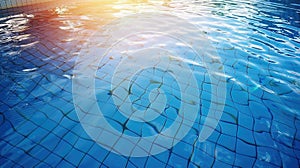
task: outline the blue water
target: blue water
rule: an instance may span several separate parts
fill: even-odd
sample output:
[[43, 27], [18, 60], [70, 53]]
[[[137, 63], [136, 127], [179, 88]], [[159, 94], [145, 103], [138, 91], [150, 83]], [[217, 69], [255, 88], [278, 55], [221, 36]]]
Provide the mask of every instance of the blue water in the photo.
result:
[[[300, 163], [300, 26], [300, 4], [298, 0], [229, 1], [212, 0], [210, 1], [144, 1], [89, 3], [77, 3], [35, 12], [29, 11], [21, 14], [3, 15], [0, 19], [0, 167], [169, 167], [299, 167]], [[199, 114], [193, 127], [181, 141], [173, 147], [159, 154], [146, 157], [128, 157], [117, 154], [96, 143], [85, 131], [79, 121], [73, 102], [72, 86], [78, 57], [82, 56], [92, 39], [106, 41], [109, 36], [93, 37], [105, 25], [116, 19], [144, 11], [149, 12], [163, 11], [169, 14], [183, 13], [180, 17], [197, 26], [210, 41], [212, 46], [216, 48], [226, 79], [226, 98], [224, 110], [220, 121], [211, 136], [204, 143], [197, 140], [203, 125], [203, 116], [207, 116], [210, 104], [212, 84], [206, 69], [200, 66], [193, 69], [200, 74], [196, 78], [199, 86], [200, 100]], [[162, 115], [152, 122], [141, 123], [130, 121], [118, 114], [112, 99], [112, 92], [108, 90], [96, 94], [97, 102], [110, 124], [117, 130], [131, 136], [150, 136], [171, 126], [176, 117], [180, 105], [178, 101], [179, 85], [172, 76], [159, 69], [147, 69], [136, 74], [131, 85], [134, 92], [131, 98], [136, 108], [144, 111], [149, 105], [147, 98], [152, 88], [161, 87], [169, 98]], [[109, 55], [102, 60], [104, 67], [97, 69], [95, 84], [96, 89], [109, 86], [109, 82], [118, 59], [112, 59]], [[153, 42], [179, 52], [185, 52], [185, 48], [172, 45], [165, 38]], [[202, 63], [196, 59], [192, 59], [191, 54], [181, 55], [188, 62]], [[164, 81], [170, 81], [171, 85], [164, 85]], [[133, 46], [131, 50], [139, 50]], [[128, 44], [134, 42], [134, 37]], [[7, 11], [1, 10], [3, 14]]]

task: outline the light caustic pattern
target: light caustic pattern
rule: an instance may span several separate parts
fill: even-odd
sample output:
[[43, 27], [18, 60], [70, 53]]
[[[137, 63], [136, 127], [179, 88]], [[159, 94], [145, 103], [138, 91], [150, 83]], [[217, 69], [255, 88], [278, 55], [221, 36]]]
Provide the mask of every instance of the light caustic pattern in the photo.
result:
[[[73, 87], [73, 97], [76, 110], [80, 122], [84, 129], [91, 138], [105, 149], [121, 155], [135, 157], [143, 157], [158, 154], [171, 148], [186, 136], [200, 114], [201, 96], [201, 89], [195, 75], [197, 71], [196, 66], [202, 66], [209, 75], [211, 86], [211, 100], [209, 110], [199, 134], [199, 141], [203, 142], [209, 137], [216, 127], [224, 109], [226, 92], [226, 82], [221, 61], [216, 51], [201, 31], [194, 25], [176, 16], [159, 13], [143, 13], [124, 17], [107, 24], [91, 37], [81, 51], [74, 70]], [[158, 119], [162, 116], [169, 121], [156, 133], [129, 134], [119, 129], [110, 121], [116, 120], [119, 115], [119, 123], [130, 122], [134, 125], [132, 129], [142, 129], [144, 123], [155, 121], [162, 122]], [[175, 115], [166, 112], [167, 106], [177, 106]], [[164, 43], [179, 44], [179, 48], [160, 45], [158, 41], [164, 41]], [[185, 53], [190, 53], [194, 58], [187, 59], [181, 56]], [[180, 101], [175, 105], [172, 101], [172, 96]], [[148, 94], [148, 98], [143, 97]]]

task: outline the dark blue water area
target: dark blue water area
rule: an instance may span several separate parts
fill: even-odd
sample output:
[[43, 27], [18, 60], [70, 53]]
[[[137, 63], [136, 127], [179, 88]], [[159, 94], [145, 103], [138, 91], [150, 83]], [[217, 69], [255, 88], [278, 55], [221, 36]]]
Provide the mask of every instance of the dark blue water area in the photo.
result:
[[[11, 15], [0, 17], [0, 167], [167, 167], [299, 167], [300, 161], [300, 57], [300, 3], [296, 0], [276, 1], [272, 0], [256, 1], [228, 1], [214, 0], [205, 2], [195, 1], [133, 2], [80, 3], [62, 6], [52, 9]], [[201, 99], [199, 114], [192, 128], [178, 144], [162, 153], [146, 157], [128, 157], [117, 154], [104, 148], [93, 140], [85, 131], [80, 123], [73, 104], [72, 83], [76, 59], [83, 51], [92, 34], [113, 19], [125, 16], [129, 13], [142, 12], [149, 10], [165, 11], [170, 13], [183, 12], [189, 13], [184, 18], [199, 27], [215, 47], [221, 60], [226, 78], [226, 98], [224, 110], [220, 122], [210, 137], [204, 143], [197, 140], [211, 103], [211, 85], [209, 76], [204, 68], [190, 64], [189, 66], [202, 73], [196, 77]], [[133, 93], [131, 97], [134, 107], [144, 111], [149, 105], [148, 95], [153, 88], [160, 87], [166, 93], [168, 101], [162, 115], [152, 122], [142, 123], [127, 120], [117, 109], [113, 102], [110, 87], [110, 82], [117, 60], [111, 60], [108, 55], [103, 61], [108, 61], [107, 67], [100, 67], [96, 73], [95, 88], [105, 87], [96, 97], [100, 108], [113, 128], [128, 135], [135, 136], [150, 136], [169, 127], [177, 116], [180, 103], [178, 99], [180, 95], [179, 86], [172, 76], [159, 69], [147, 69], [135, 74], [131, 83]], [[182, 57], [198, 63], [188, 54]]]

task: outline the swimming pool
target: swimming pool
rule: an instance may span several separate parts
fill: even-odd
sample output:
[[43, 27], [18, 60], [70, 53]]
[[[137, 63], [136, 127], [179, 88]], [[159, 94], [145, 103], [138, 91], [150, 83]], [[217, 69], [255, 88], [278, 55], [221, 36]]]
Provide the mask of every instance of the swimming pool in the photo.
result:
[[[25, 12], [7, 14], [9, 10], [1, 10], [0, 27], [1, 47], [0, 68], [0, 167], [191, 167], [299, 167], [300, 161], [300, 37], [300, 5], [297, 0], [229, 1], [220, 0], [202, 1], [169, 1], [101, 1], [79, 2], [68, 5], [57, 5], [37, 11], [29, 10]], [[163, 134], [149, 143], [138, 137], [152, 137]], [[116, 143], [122, 135], [126, 138], [121, 144]], [[141, 150], [136, 152], [134, 146], [140, 143]], [[207, 123], [208, 119], [214, 119], [211, 125]], [[210, 110], [219, 112], [211, 115]], [[202, 134], [206, 127], [211, 129]], [[106, 130], [113, 128], [115, 132]], [[36, 9], [34, 5], [29, 8]]]

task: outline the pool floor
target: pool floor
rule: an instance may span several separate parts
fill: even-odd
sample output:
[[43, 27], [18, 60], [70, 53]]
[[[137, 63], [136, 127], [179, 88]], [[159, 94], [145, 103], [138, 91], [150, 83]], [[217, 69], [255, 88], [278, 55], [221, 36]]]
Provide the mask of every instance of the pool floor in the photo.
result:
[[[210, 1], [129, 1], [81, 2], [38, 11], [29, 11], [4, 16], [5, 10], [1, 10], [0, 31], [0, 167], [299, 167], [300, 163], [300, 24], [300, 5], [297, 0], [231, 1], [214, 0]], [[161, 135], [151, 143], [142, 143], [140, 153], [122, 151], [141, 143], [130, 139], [128, 143], [117, 143], [122, 136], [134, 139], [145, 137], [150, 139], [157, 135]], [[205, 55], [205, 48], [195, 50], [195, 45], [188, 42], [199, 42], [200, 35], [206, 39], [199, 44], [208, 43], [216, 52], [210, 57]], [[205, 140], [201, 142], [201, 131], [207, 127], [214, 127]], [[129, 32], [135, 30], [140, 30], [135, 22], [149, 25], [141, 30], [157, 30], [144, 32]], [[145, 12], [153, 13], [145, 19], [141, 19]], [[152, 17], [162, 11], [165, 17]], [[197, 29], [190, 29], [188, 25], [195, 25]], [[210, 118], [214, 123], [206, 126]], [[153, 146], [160, 147], [156, 153]], [[174, 33], [182, 38], [173, 37]], [[214, 110], [218, 112], [211, 117]], [[142, 116], [150, 117], [149, 121]], [[136, 116], [130, 116], [137, 111]], [[101, 117], [97, 110], [101, 111]], [[179, 124], [178, 128], [173, 125]]]

